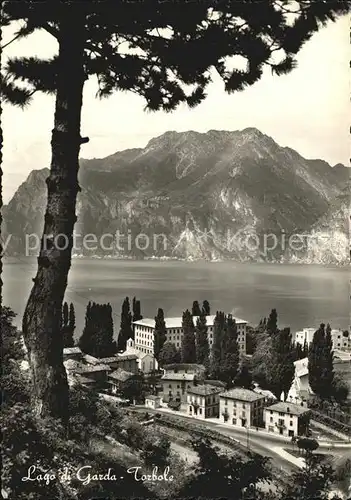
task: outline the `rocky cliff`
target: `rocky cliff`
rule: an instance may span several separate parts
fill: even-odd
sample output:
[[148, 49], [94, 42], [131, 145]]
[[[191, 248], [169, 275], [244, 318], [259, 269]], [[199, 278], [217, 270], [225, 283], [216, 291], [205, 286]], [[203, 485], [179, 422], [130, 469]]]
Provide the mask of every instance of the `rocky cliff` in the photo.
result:
[[[191, 131], [182, 133], [168, 132], [150, 141], [145, 148], [122, 151], [102, 159], [81, 160], [80, 179], [82, 191], [78, 197], [75, 254], [142, 258], [161, 257], [216, 260], [220, 259], [286, 261], [325, 263], [346, 263], [349, 254], [344, 255], [345, 242], [348, 246], [348, 187], [349, 169], [339, 164], [333, 167], [321, 160], [306, 160], [292, 149], [280, 146], [271, 138], [253, 128], [233, 132], [212, 130], [204, 134]], [[3, 237], [12, 234], [5, 253], [12, 255], [25, 253], [26, 234], [41, 233], [45, 206], [47, 169], [32, 172], [3, 211], [4, 220]], [[314, 235], [308, 244], [296, 250], [286, 246], [286, 240], [296, 234]], [[83, 244], [83, 235], [92, 234], [89, 245]]]

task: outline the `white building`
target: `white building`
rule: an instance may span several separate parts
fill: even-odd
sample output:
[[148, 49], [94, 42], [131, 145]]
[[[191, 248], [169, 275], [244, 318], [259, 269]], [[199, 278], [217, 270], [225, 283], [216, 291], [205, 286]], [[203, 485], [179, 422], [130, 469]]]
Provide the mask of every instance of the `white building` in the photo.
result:
[[294, 362], [295, 369], [294, 378], [290, 389], [287, 396], [287, 401], [295, 403], [300, 403], [309, 399], [313, 392], [309, 384], [308, 363], [308, 357], [301, 359]]
[[316, 328], [304, 328], [303, 330], [299, 331], [296, 332], [294, 336], [294, 343], [299, 344], [303, 347], [305, 343], [306, 342], [308, 346], [310, 345], [313, 339], [314, 334], [316, 330]]
[[153, 352], [143, 352], [140, 350], [135, 348], [135, 343], [132, 339], [128, 339], [126, 347], [126, 351], [121, 355], [136, 355], [137, 359], [138, 369], [145, 374], [149, 373], [157, 369], [158, 365], [157, 361], [153, 355]]
[[305, 435], [308, 428], [310, 412], [306, 406], [298, 405], [289, 402], [279, 402], [271, 406], [265, 408], [265, 426], [267, 431], [289, 437]]
[[145, 406], [152, 409], [156, 409], [160, 407], [161, 405], [161, 398], [158, 396], [153, 395], [149, 395], [145, 397]]
[[[333, 350], [351, 350], [351, 336], [349, 332], [344, 332], [339, 329], [331, 329], [331, 337], [333, 345]], [[305, 342], [308, 346], [312, 343], [314, 335], [316, 328], [305, 328], [301, 331], [297, 331], [294, 336], [294, 342], [304, 346]]]
[[262, 395], [250, 390], [242, 388], [234, 388], [220, 394], [220, 416], [224, 421], [240, 427], [257, 427], [263, 425], [263, 411], [266, 398]]
[[223, 390], [223, 388], [208, 384], [204, 385], [198, 385], [187, 390], [187, 414], [193, 417], [202, 419], [209, 418], [215, 418], [219, 417], [219, 395]]
[[[139, 352], [153, 354], [154, 342], [155, 319], [145, 318], [141, 320], [133, 322], [135, 335], [135, 347]], [[182, 323], [182, 317], [171, 317], [165, 318], [166, 330], [166, 341], [173, 343], [177, 349], [181, 349], [181, 342], [183, 334]], [[238, 336], [238, 344], [241, 353], [246, 354], [246, 337], [247, 321], [233, 317], [237, 324]], [[207, 321], [209, 346], [211, 347], [213, 343], [213, 335], [215, 315], [206, 316]], [[194, 325], [196, 326], [197, 317], [193, 317]]]

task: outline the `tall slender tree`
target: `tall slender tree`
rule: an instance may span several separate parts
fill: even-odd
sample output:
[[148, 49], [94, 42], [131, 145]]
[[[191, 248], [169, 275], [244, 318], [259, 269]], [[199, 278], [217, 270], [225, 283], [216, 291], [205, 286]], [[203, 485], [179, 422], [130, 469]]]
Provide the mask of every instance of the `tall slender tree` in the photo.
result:
[[189, 310], [186, 310], [183, 314], [182, 323], [183, 333], [181, 347], [181, 359], [182, 363], [196, 363], [196, 354], [195, 333], [195, 329], [192, 316]]
[[[292, 23], [289, 2], [260, 2], [249, 4], [238, 2], [187, 2], [180, 11], [178, 5], [160, 2], [150, 8], [150, 2], [34, 2], [27, 0], [21, 2], [4, 2], [2, 8], [2, 26], [20, 21], [22, 26], [12, 42], [31, 35], [37, 30], [44, 30], [57, 41], [58, 54], [48, 59], [34, 57], [10, 58], [1, 68], [1, 91], [3, 100], [21, 106], [28, 104], [34, 93], [40, 91], [55, 95], [55, 113], [51, 144], [52, 157], [49, 177], [47, 181], [47, 204], [37, 272], [24, 315], [22, 329], [28, 350], [33, 383], [33, 407], [39, 415], [56, 415], [66, 423], [68, 419], [68, 388], [66, 372], [63, 365], [61, 326], [61, 311], [71, 260], [76, 201], [79, 190], [78, 178], [80, 146], [89, 140], [81, 137], [81, 112], [84, 83], [90, 77], [96, 74], [100, 96], [107, 96], [118, 90], [129, 90], [145, 98], [149, 110], [173, 111], [180, 102], [194, 107], [206, 98], [205, 88], [211, 83], [211, 69], [215, 69], [222, 79], [227, 92], [239, 91], [259, 80], [266, 65], [277, 75], [288, 73], [296, 66], [296, 55], [304, 43], [327, 21], [350, 10], [348, 1], [330, 2], [319, 0], [312, 2], [297, 1]], [[237, 55], [245, 56], [248, 62], [246, 70], [230, 67], [226, 63], [229, 57]], [[273, 58], [278, 50], [282, 55], [281, 61]], [[184, 91], [184, 84], [191, 85], [191, 92]], [[213, 43], [216, 39], [216, 51]]]
[[200, 316], [201, 312], [201, 308], [200, 308], [198, 300], [193, 302], [192, 311], [192, 315], [195, 316]]
[[[133, 313], [132, 321], [138, 321], [142, 319], [143, 317], [141, 313], [141, 305], [140, 300], [137, 300], [136, 297], [133, 297], [132, 307]], [[134, 339], [134, 336], [133, 337]]]
[[63, 347], [74, 347], [74, 341], [75, 319], [75, 315], [73, 303], [70, 303], [69, 309], [66, 301], [63, 306], [62, 325]]
[[79, 346], [84, 353], [100, 358], [111, 356], [116, 353], [116, 344], [113, 338], [113, 330], [112, 309], [110, 304], [98, 304], [89, 302], [86, 312], [85, 325], [82, 335], [79, 340]]
[[292, 337], [289, 327], [276, 332], [272, 335], [272, 344], [270, 357], [267, 368], [268, 377], [267, 376], [270, 389], [279, 400], [284, 391], [284, 398], [286, 399], [294, 377], [295, 369], [294, 363], [295, 355], [292, 343]]
[[208, 301], [206, 300], [204, 300], [203, 303], [202, 310], [206, 316], [210, 315], [210, 305]]
[[222, 354], [219, 372], [219, 379], [226, 383], [228, 388], [232, 387], [234, 384], [234, 380], [237, 374], [239, 365], [239, 348], [237, 340], [238, 336], [237, 327], [236, 323], [231, 314], [229, 314], [225, 320], [225, 324], [224, 335], [222, 341]]
[[269, 336], [270, 335], [271, 336], [275, 334], [278, 330], [278, 326], [277, 321], [278, 323], [278, 317], [276, 309], [272, 309], [267, 321], [266, 326], [266, 330]]
[[132, 315], [130, 311], [130, 306], [129, 299], [130, 298], [126, 297], [123, 302], [122, 306], [121, 315], [120, 329], [118, 337], [117, 342], [118, 351], [125, 351], [126, 347], [127, 340], [134, 337], [134, 334], [132, 326]]
[[333, 394], [334, 382], [333, 355], [333, 351], [330, 328], [326, 331], [325, 324], [322, 323], [319, 328], [315, 333], [309, 349], [308, 358], [309, 381], [312, 391], [323, 399], [327, 399], [331, 398]]
[[215, 379], [219, 378], [221, 362], [223, 357], [223, 340], [225, 328], [225, 313], [217, 311], [214, 321], [213, 332], [213, 341], [210, 358], [210, 369], [211, 377]]
[[160, 351], [161, 351], [166, 340], [166, 325], [164, 316], [164, 312], [162, 308], [159, 308], [157, 314], [155, 318], [154, 341], [154, 355], [157, 360], [159, 359]]
[[202, 310], [200, 314], [197, 319], [195, 332], [196, 346], [196, 361], [198, 364], [202, 364], [207, 367], [209, 362], [209, 355], [210, 351], [208, 337], [208, 330], [206, 316]]

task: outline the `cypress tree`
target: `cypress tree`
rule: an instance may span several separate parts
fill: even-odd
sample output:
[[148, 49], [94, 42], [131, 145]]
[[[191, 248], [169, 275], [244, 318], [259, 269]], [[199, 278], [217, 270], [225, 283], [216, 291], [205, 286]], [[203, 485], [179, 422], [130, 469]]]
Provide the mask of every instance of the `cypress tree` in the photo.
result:
[[208, 366], [209, 358], [209, 351], [210, 353], [208, 338], [208, 332], [206, 316], [202, 311], [197, 320], [195, 332], [196, 346], [196, 362], [199, 364], [203, 364], [204, 366]]
[[226, 383], [228, 388], [233, 386], [233, 383], [238, 371], [239, 363], [239, 347], [237, 341], [238, 336], [236, 323], [231, 314], [229, 314], [225, 320], [225, 324], [224, 335], [222, 339], [223, 348], [222, 349], [222, 357], [219, 372], [219, 379]]
[[268, 334], [268, 335], [272, 336], [274, 334], [278, 331], [278, 328], [277, 323], [278, 317], [276, 309], [272, 309], [267, 321], [266, 326], [266, 330]]
[[210, 315], [210, 305], [208, 301], [204, 299], [202, 309], [204, 313], [206, 316]]
[[118, 337], [117, 345], [118, 351], [125, 351], [126, 347], [127, 340], [130, 338], [134, 338], [134, 334], [132, 326], [132, 315], [130, 311], [130, 307], [129, 298], [127, 297], [123, 300], [121, 315], [120, 329]]
[[112, 356], [116, 353], [116, 344], [113, 340], [113, 331], [112, 308], [110, 304], [103, 304], [89, 303], [87, 308], [83, 333], [79, 341], [79, 346], [84, 353], [100, 358]]
[[198, 301], [194, 301], [193, 303], [192, 310], [192, 315], [195, 316], [200, 316], [201, 312], [200, 305], [199, 307], [199, 303]]
[[267, 368], [267, 376], [270, 389], [279, 400], [283, 391], [285, 399], [286, 398], [294, 377], [295, 370], [294, 361], [294, 352], [291, 333], [289, 327], [276, 332], [272, 335], [272, 346], [270, 359]]
[[166, 340], [166, 326], [164, 316], [164, 312], [162, 308], [159, 308], [157, 314], [155, 318], [154, 343], [154, 355], [157, 360], [159, 359], [160, 351], [161, 351]]
[[323, 352], [323, 362], [322, 385], [322, 390], [321, 397], [325, 399], [329, 399], [333, 396], [334, 386], [334, 373], [333, 360], [334, 356], [333, 351], [333, 347], [331, 335], [331, 328], [328, 323], [326, 330]]
[[[133, 311], [133, 316], [132, 320], [133, 322], [141, 320], [143, 317], [141, 313], [141, 305], [140, 300], [137, 300], [136, 297], [133, 297], [132, 309]], [[133, 334], [133, 338], [134, 340], [134, 336]]]
[[181, 359], [182, 363], [196, 363], [196, 354], [195, 333], [195, 329], [192, 316], [189, 310], [186, 310], [183, 314], [182, 324], [183, 332], [181, 347]]
[[218, 312], [217, 310], [214, 322], [213, 333], [213, 341], [210, 358], [210, 368], [211, 378], [218, 379], [220, 375], [220, 371], [221, 363], [223, 355], [222, 348], [225, 326], [225, 316], [223, 312]]
[[66, 319], [67, 318], [65, 322], [65, 326], [63, 326], [63, 339], [64, 347], [73, 347], [75, 343], [74, 341], [75, 319], [75, 313], [73, 303], [70, 303], [69, 310], [68, 312], [68, 306], [66, 302], [67, 307], [67, 312], [64, 311], [63, 315]]
[[323, 382], [324, 358], [323, 360], [325, 349], [325, 324], [322, 323], [319, 328], [314, 334], [312, 342], [309, 349], [308, 358], [309, 383], [311, 388], [314, 393], [320, 396], [324, 393], [323, 386], [322, 388]]

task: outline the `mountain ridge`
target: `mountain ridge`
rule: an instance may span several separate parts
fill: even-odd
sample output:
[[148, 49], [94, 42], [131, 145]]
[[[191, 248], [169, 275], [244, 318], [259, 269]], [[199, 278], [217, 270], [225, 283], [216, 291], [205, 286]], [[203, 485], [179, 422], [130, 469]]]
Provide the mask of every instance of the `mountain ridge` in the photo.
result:
[[[162, 233], [167, 239], [167, 249], [116, 249], [106, 252], [98, 250], [97, 255], [141, 258], [150, 257], [161, 257], [216, 260], [220, 259], [289, 261], [311, 259], [307, 249], [305, 255], [275, 249], [268, 257], [262, 254], [262, 249], [242, 248], [242, 241], [234, 241], [238, 230], [242, 239], [244, 231], [261, 242], [266, 233], [274, 234], [317, 231], [319, 221], [329, 213], [349, 178], [348, 168], [338, 163], [333, 167], [323, 160], [307, 160], [290, 147], [282, 147], [271, 138], [252, 126], [241, 131], [226, 131], [210, 130], [205, 133], [192, 131], [182, 132], [168, 131], [150, 140], [145, 148], [133, 148], [117, 152], [104, 158], [80, 160], [79, 179], [82, 189], [77, 201], [78, 226], [84, 233], [91, 232], [98, 235], [119, 231], [129, 233], [133, 238], [142, 233], [149, 237]], [[45, 177], [50, 173], [48, 169], [33, 171], [18, 189], [8, 205], [3, 208], [4, 234], [12, 234], [12, 240], [7, 250], [9, 254], [21, 254], [26, 231], [41, 232], [46, 196]], [[345, 264], [339, 251], [327, 258], [330, 263]], [[315, 257], [316, 263], [324, 261], [320, 255]]]

